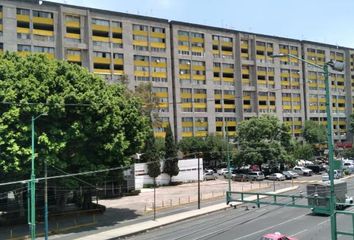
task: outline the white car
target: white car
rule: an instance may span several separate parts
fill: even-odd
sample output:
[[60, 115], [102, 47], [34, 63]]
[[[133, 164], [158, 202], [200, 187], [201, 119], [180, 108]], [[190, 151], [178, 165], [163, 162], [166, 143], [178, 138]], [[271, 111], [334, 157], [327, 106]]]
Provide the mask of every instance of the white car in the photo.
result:
[[293, 168], [293, 172], [294, 171], [300, 175], [307, 176], [311, 176], [313, 175], [313, 171], [310, 169], [300, 166], [297, 166]]
[[217, 172], [218, 175], [223, 175], [228, 172], [228, 169], [226, 168], [220, 168], [222, 169], [218, 169]]

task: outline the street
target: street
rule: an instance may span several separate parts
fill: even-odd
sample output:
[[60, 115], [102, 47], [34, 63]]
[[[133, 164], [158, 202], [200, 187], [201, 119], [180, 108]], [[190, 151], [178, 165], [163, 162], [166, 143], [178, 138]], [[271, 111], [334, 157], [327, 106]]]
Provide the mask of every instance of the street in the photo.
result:
[[[171, 239], [175, 240], [180, 239], [222, 239], [239, 240], [243, 239], [248, 240], [258, 240], [263, 234], [273, 232], [280, 232], [299, 239], [307, 239], [326, 240], [330, 239], [330, 222], [328, 216], [316, 216], [311, 214], [311, 210], [298, 208], [263, 205], [258, 209], [250, 204], [248, 204], [248, 211], [245, 206], [237, 209], [230, 209], [177, 223], [158, 229], [153, 230], [127, 239], [134, 239], [138, 240], [149, 239], [159, 240], [166, 239]], [[339, 230], [344, 231], [349, 231], [352, 227], [351, 217], [348, 216], [338, 215], [337, 220]], [[349, 179], [348, 186], [348, 194], [353, 196], [354, 190], [353, 180]], [[303, 186], [292, 194], [297, 194], [301, 191], [305, 190]], [[340, 239], [353, 239], [349, 237], [341, 236]], [[352, 211], [353, 208], [346, 209]]]

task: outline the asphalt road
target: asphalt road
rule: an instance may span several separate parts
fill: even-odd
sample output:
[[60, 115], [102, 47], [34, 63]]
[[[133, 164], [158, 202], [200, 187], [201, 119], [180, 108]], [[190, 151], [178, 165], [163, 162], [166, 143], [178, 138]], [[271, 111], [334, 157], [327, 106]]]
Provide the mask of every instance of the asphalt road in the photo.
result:
[[[177, 223], [134, 236], [125, 239], [144, 240], [144, 239], [165, 240], [169, 239], [178, 240], [197, 240], [201, 239], [206, 240], [229, 240], [258, 240], [263, 234], [271, 232], [280, 232], [299, 239], [330, 240], [330, 222], [329, 217], [312, 215], [310, 210], [306, 209], [265, 205], [258, 209], [249, 204], [249, 211], [243, 207], [236, 209], [230, 209]], [[351, 216], [337, 215], [337, 221], [340, 231], [347, 231], [352, 230]], [[354, 194], [354, 179], [348, 179], [348, 193], [353, 196]], [[342, 236], [338, 239], [354, 239], [347, 236]], [[348, 208], [347, 211], [354, 211], [354, 208]], [[304, 191], [304, 187], [296, 192]]]

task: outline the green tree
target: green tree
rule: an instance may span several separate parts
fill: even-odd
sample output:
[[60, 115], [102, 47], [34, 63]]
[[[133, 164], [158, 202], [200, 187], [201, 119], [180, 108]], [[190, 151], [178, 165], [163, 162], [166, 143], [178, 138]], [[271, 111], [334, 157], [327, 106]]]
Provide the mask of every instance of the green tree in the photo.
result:
[[170, 177], [170, 183], [171, 185], [172, 178], [173, 176], [177, 176], [179, 172], [178, 162], [177, 153], [177, 145], [176, 145], [171, 126], [169, 123], [166, 130], [165, 143], [165, 158], [163, 172], [169, 175]]
[[354, 114], [351, 114], [350, 117], [350, 128], [349, 129], [351, 133], [354, 133]]
[[318, 122], [310, 121], [305, 121], [305, 123], [303, 131], [303, 136], [307, 143], [314, 145], [315, 144], [322, 144], [326, 142], [326, 129], [323, 125], [316, 123]]
[[301, 144], [302, 143], [297, 143], [294, 150], [294, 155], [295, 159], [313, 160], [315, 155], [315, 153], [312, 145], [307, 143]]
[[156, 176], [157, 178], [161, 173], [161, 166], [160, 161], [159, 154], [157, 150], [156, 145], [154, 134], [152, 128], [152, 124], [150, 119], [150, 124], [151, 128], [145, 144], [144, 152], [142, 156], [142, 160], [148, 164], [148, 175], [153, 178], [154, 178], [154, 183], [155, 183]]
[[[6, 53], [0, 56], [0, 103], [0, 112], [0, 168], [1, 172], [11, 177], [5, 180], [18, 179], [26, 179], [30, 176], [31, 148], [31, 116], [37, 116], [44, 112], [49, 114], [36, 120], [36, 154], [38, 154], [36, 161], [37, 176], [43, 174], [42, 169], [43, 158], [47, 160], [49, 165], [70, 173], [89, 171], [129, 165], [131, 160], [127, 157], [140, 150], [147, 135], [148, 125], [147, 118], [141, 115], [142, 107], [141, 101], [137, 97], [126, 98], [127, 88], [121, 84], [107, 84], [103, 79], [90, 73], [86, 69], [74, 64], [70, 64], [64, 61], [50, 60], [42, 55], [31, 55], [25, 58], [12, 53]], [[86, 176], [80, 177], [91, 184], [100, 183], [103, 179], [101, 173], [100, 176]], [[56, 184], [73, 187], [79, 183], [68, 178], [57, 180]], [[83, 207], [89, 207], [91, 203], [90, 193], [85, 194]]]
[[212, 162], [219, 164], [227, 161], [227, 150], [230, 149], [230, 159], [232, 159], [234, 154], [234, 145], [230, 144], [228, 149], [228, 144], [229, 144], [226, 140], [221, 137], [217, 136], [212, 136], [212, 135], [204, 138], [200, 137], [195, 137], [183, 138], [179, 143], [179, 148], [183, 153], [185, 155], [194, 156], [200, 152], [203, 158], [203, 162], [204, 166], [210, 166]]
[[238, 140], [240, 149], [238, 155], [238, 164], [253, 164], [258, 165], [261, 170], [261, 165], [265, 163], [269, 164], [270, 167], [276, 167], [280, 164], [284, 164], [290, 162], [292, 157], [288, 150], [292, 148], [291, 137], [289, 128], [284, 124], [280, 123], [277, 117], [265, 115], [258, 118], [252, 118], [249, 120], [241, 122], [238, 128]]

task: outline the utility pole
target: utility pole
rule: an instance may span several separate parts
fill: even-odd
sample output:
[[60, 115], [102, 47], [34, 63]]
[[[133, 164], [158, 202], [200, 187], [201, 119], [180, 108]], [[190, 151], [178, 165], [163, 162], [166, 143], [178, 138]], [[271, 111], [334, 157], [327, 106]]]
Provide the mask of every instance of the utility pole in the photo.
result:
[[47, 174], [47, 161], [45, 158], [44, 163], [45, 161], [44, 178], [45, 178], [44, 201], [45, 206], [44, 207], [44, 211], [45, 229], [45, 240], [48, 240], [48, 191]]
[[200, 159], [199, 154], [197, 154], [198, 162], [198, 209], [200, 209]]
[[337, 240], [336, 215], [336, 201], [334, 189], [334, 158], [333, 137], [332, 122], [330, 100], [330, 93], [329, 70], [329, 66], [336, 71], [344, 71], [344, 64], [341, 62], [335, 62], [331, 61], [327, 62], [322, 66], [313, 63], [294, 55], [290, 54], [278, 54], [270, 56], [274, 58], [276, 57], [278, 58], [285, 57], [294, 58], [306, 63], [312, 66], [320, 69], [323, 71], [325, 80], [326, 102], [326, 113], [327, 119], [326, 123], [327, 129], [327, 142], [328, 148], [329, 170], [330, 187], [329, 206], [331, 227], [331, 240]]
[[336, 240], [336, 218], [335, 211], [336, 203], [334, 189], [334, 162], [333, 143], [332, 120], [331, 116], [330, 99], [330, 85], [329, 81], [328, 64], [323, 65], [324, 78], [325, 77], [326, 99], [326, 104], [327, 126], [328, 150], [329, 162], [329, 167], [330, 189], [330, 210], [331, 232], [331, 238], [332, 240]]
[[31, 168], [31, 179], [30, 184], [31, 188], [30, 193], [31, 191], [31, 211], [30, 209], [31, 215], [31, 239], [34, 240], [36, 236], [36, 231], [35, 227], [36, 223], [35, 214], [35, 169], [34, 160], [35, 156], [34, 149], [34, 134], [35, 136], [34, 130], [34, 126], [35, 118], [36, 117], [32, 116], [31, 123]]

